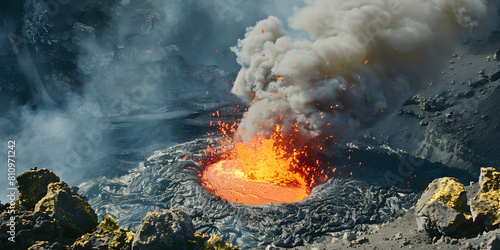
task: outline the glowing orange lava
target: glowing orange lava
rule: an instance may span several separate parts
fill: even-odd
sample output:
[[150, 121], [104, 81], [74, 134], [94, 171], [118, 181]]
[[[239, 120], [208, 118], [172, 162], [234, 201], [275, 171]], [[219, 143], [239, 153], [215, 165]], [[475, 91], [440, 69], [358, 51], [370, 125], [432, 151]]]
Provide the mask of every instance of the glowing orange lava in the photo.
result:
[[289, 203], [303, 200], [309, 196], [309, 188], [306, 186], [279, 185], [271, 182], [259, 181], [249, 178], [243, 171], [241, 167], [240, 161], [232, 160], [222, 160], [212, 165], [208, 166], [202, 178], [203, 184], [207, 189], [217, 196], [225, 200], [237, 203], [241, 203], [247, 205], [251, 204], [256, 205], [270, 203]]
[[311, 190], [312, 181], [307, 178], [305, 173], [313, 171], [312, 167], [304, 166], [300, 162], [299, 156], [305, 153], [293, 149], [284, 142], [280, 126], [276, 126], [276, 132], [268, 139], [261, 137], [255, 137], [247, 142], [236, 142], [231, 149], [223, 154], [220, 161], [206, 167], [201, 177], [201, 183], [207, 190], [223, 199], [233, 202], [245, 204], [288, 203], [299, 201], [307, 198]]

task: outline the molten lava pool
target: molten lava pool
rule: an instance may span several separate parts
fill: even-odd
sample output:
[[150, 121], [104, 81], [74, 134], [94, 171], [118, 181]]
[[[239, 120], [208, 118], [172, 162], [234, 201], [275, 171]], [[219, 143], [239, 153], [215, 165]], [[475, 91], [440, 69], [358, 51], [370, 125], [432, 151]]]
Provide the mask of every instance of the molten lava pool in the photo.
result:
[[292, 184], [273, 183], [273, 182], [252, 179], [252, 177], [245, 174], [242, 170], [241, 163], [236, 160], [223, 160], [214, 164], [207, 166], [202, 177], [202, 185], [215, 195], [223, 199], [236, 203], [241, 203], [245, 205], [256, 205], [270, 203], [290, 203], [300, 201], [308, 197], [311, 189], [306, 185], [296, 183]]
[[283, 140], [284, 136], [278, 124], [274, 133], [268, 138], [261, 136], [255, 136], [246, 142], [229, 140], [227, 144], [230, 149], [219, 155], [218, 162], [208, 165], [200, 176], [201, 184], [211, 193], [225, 200], [236, 203], [241, 203], [247, 205], [251, 204], [256, 205], [270, 203], [290, 203], [300, 201], [308, 197], [314, 182], [313, 175], [315, 168], [301, 161], [302, 156], [307, 156], [307, 151], [293, 147], [292, 140]]

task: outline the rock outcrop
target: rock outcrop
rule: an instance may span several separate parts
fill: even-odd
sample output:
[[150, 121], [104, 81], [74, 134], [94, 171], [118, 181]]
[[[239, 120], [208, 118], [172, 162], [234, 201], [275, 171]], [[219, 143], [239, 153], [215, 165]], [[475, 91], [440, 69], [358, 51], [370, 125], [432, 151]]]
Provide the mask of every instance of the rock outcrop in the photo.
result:
[[490, 230], [498, 227], [500, 223], [500, 173], [493, 168], [482, 168], [479, 180], [480, 190], [471, 202], [471, 211], [474, 221], [478, 223], [483, 223], [486, 229]]
[[133, 242], [133, 249], [192, 249], [194, 246], [194, 233], [195, 233], [191, 219], [188, 214], [180, 210], [173, 209], [171, 210], [167, 210], [161, 213], [155, 212], [148, 213], [143, 219], [141, 224], [138, 229]]
[[[33, 212], [23, 211], [18, 211], [16, 214], [16, 228], [15, 226], [16, 234], [15, 243], [5, 240], [0, 240], [0, 249], [28, 249], [30, 246], [38, 244], [37, 248], [32, 249], [40, 249], [41, 246], [52, 245], [56, 242], [62, 245], [70, 243], [72, 240], [65, 235], [60, 222], [61, 220], [60, 216], [54, 213]], [[4, 211], [0, 216], [0, 238], [6, 239], [6, 234], [9, 229], [8, 221], [11, 215]], [[47, 244], [43, 243], [45, 240]]]
[[500, 227], [500, 173], [493, 168], [482, 168], [480, 174], [478, 186], [470, 186], [472, 195], [477, 191], [475, 196], [467, 205], [467, 193], [463, 185], [453, 178], [446, 177], [434, 180], [427, 188], [418, 202], [415, 209], [418, 229], [427, 231], [430, 234], [439, 234], [457, 237], [476, 234], [485, 230], [489, 231]]
[[[77, 188], [70, 187], [51, 171], [44, 169], [38, 170], [34, 168], [18, 176], [20, 180], [18, 184], [22, 205], [16, 212], [16, 242], [0, 241], [0, 249], [28, 249], [32, 250], [53, 249], [71, 249], [75, 250], [90, 249], [115, 249], [119, 250], [138, 249], [192, 249], [215, 250], [235, 250], [239, 248], [225, 242], [217, 235], [209, 236], [199, 233], [195, 233], [191, 219], [187, 213], [176, 209], [168, 210], [162, 213], [149, 213], [143, 220], [136, 235], [131, 231], [120, 227], [114, 218], [107, 214], [99, 225], [97, 221], [97, 215], [84, 198], [77, 194]], [[0, 213], [0, 237], [7, 238], [6, 233], [10, 228], [10, 215], [4, 208]]]
[[59, 182], [60, 178], [54, 173], [44, 168], [44, 169], [37, 170], [37, 168], [33, 168], [16, 177], [18, 182], [17, 188], [19, 192], [19, 197], [20, 205], [24, 206], [26, 209], [30, 210], [34, 209], [36, 203], [44, 197], [47, 193], [47, 188], [50, 183]]
[[69, 249], [75, 250], [94, 249], [107, 249], [126, 250], [131, 249], [133, 241], [135, 234], [129, 230], [120, 228], [116, 221], [110, 215], [106, 215], [103, 221], [97, 226], [97, 230], [91, 233], [88, 233], [77, 239], [73, 245]]
[[[97, 225], [97, 217], [94, 211], [90, 206], [83, 198], [76, 194], [76, 187], [70, 187], [65, 183], [60, 181], [59, 177], [49, 170], [32, 168], [28, 171], [18, 176], [18, 187], [21, 206], [15, 213], [16, 223], [15, 227], [16, 235], [16, 242], [0, 241], [0, 249], [64, 249], [73, 243], [75, 239], [84, 233], [94, 231]], [[11, 215], [7, 211], [3, 211], [0, 215], [1, 221], [0, 226], [1, 232], [7, 232], [9, 227], [9, 219]]]
[[235, 250], [240, 249], [230, 244], [229, 244], [216, 235], [208, 236], [194, 231], [191, 219], [187, 213], [177, 209], [173, 209], [160, 212], [153, 212], [146, 215], [138, 229], [133, 242], [133, 249], [190, 249], [213, 250]]
[[239, 248], [223, 241], [219, 236], [215, 235], [209, 236], [202, 234], [198, 232], [195, 232], [194, 238], [195, 238], [194, 242], [195, 242], [198, 249], [205, 250], [238, 250]]
[[453, 178], [445, 177], [433, 181], [424, 192], [421, 198], [416, 205], [417, 223], [419, 230], [425, 230], [432, 234], [454, 235], [460, 233], [457, 229], [472, 222], [470, 215], [464, 213], [468, 211], [467, 202], [467, 196], [463, 185]]
[[83, 234], [91, 232], [97, 227], [97, 216], [89, 204], [73, 191], [65, 182], [56, 182], [54, 183], [50, 183], [47, 188], [47, 194], [35, 205], [35, 212], [53, 212], [59, 215], [62, 219], [62, 224], [69, 232], [71, 234], [77, 237]]

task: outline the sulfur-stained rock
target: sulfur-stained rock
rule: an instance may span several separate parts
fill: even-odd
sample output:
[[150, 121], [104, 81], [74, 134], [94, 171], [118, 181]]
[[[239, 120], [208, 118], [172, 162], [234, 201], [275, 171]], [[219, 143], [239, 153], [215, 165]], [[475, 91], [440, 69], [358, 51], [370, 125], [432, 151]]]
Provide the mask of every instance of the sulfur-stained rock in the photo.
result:
[[72, 190], [65, 182], [56, 182], [54, 183], [50, 183], [47, 188], [47, 194], [35, 205], [35, 212], [39, 211], [42, 212], [53, 212], [61, 217], [63, 226], [72, 234], [78, 236], [94, 231], [97, 225], [97, 216], [94, 211], [86, 201], [72, 191]]
[[194, 242], [197, 246], [198, 249], [205, 250], [238, 250], [239, 248], [222, 240], [219, 236], [215, 235], [210, 236], [197, 232], [196, 232], [194, 236]]
[[33, 210], [37, 202], [45, 196], [47, 192], [47, 188], [50, 183], [59, 182], [60, 178], [54, 173], [44, 168], [44, 169], [37, 170], [36, 168], [32, 168], [24, 173], [17, 176], [17, 182], [18, 180], [17, 188], [19, 192], [19, 198], [20, 204], [24, 206], [27, 210]]
[[29, 246], [28, 250], [60, 250], [64, 249], [61, 245], [61, 244], [57, 242], [52, 244], [47, 241], [38, 241], [30, 247]]
[[126, 250], [131, 249], [133, 240], [135, 235], [134, 233], [126, 229], [122, 229], [110, 215], [106, 215], [103, 221], [97, 226], [97, 230], [91, 233], [88, 233], [81, 237], [77, 239], [74, 243], [70, 248], [74, 250], [93, 249], [107, 249]]
[[[429, 185], [416, 205], [417, 223], [419, 230], [425, 230], [433, 234], [438, 233], [446, 235], [454, 235], [457, 233], [457, 229], [471, 223], [471, 216], [464, 213], [468, 210], [466, 192], [463, 185], [453, 178], [445, 177], [444, 178], [436, 179]], [[461, 229], [459, 233], [464, 233]]]
[[479, 181], [480, 190], [471, 202], [471, 211], [474, 221], [477, 222], [484, 223], [484, 226], [489, 230], [498, 227], [500, 223], [500, 173], [493, 168], [482, 168], [481, 171]]
[[150, 212], [143, 218], [142, 223], [138, 228], [137, 232], [134, 239], [133, 244], [133, 249], [190, 249], [193, 247], [194, 233], [193, 225], [191, 219], [187, 213], [177, 209], [173, 209], [171, 210], [167, 210], [161, 213], [155, 212]]
[[108, 231], [112, 231], [116, 230], [120, 228], [115, 219], [109, 215], [105, 215], [103, 220], [97, 227], [97, 228], [101, 228], [104, 230]]

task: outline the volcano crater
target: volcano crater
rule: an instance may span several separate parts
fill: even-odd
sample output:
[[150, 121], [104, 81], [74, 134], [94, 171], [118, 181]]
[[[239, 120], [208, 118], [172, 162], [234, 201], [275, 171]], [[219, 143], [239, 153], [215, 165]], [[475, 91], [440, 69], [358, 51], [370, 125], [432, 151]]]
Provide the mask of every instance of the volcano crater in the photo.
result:
[[[377, 228], [383, 223], [403, 215], [415, 201], [416, 194], [424, 189], [429, 180], [446, 174], [446, 167], [440, 164], [422, 162], [415, 175], [422, 176], [419, 182], [414, 181], [409, 188], [406, 181], [392, 183], [386, 178], [388, 173], [398, 173], [397, 166], [408, 156], [381, 148], [362, 149], [345, 147], [343, 152], [334, 158], [337, 171], [331, 174], [329, 179], [323, 183], [314, 187], [308, 197], [300, 201], [291, 203], [271, 203], [259, 205], [247, 205], [226, 201], [214, 195], [201, 185], [200, 175], [206, 168], [193, 159], [203, 158], [199, 153], [209, 145], [214, 138], [204, 138], [173, 146], [156, 152], [127, 175], [116, 178], [98, 178], [80, 185], [80, 192], [89, 197], [89, 202], [100, 217], [109, 214], [116, 218], [120, 226], [135, 229], [147, 212], [171, 208], [176, 208], [186, 211], [192, 218], [195, 229], [206, 234], [218, 234], [225, 240], [244, 249], [266, 246], [272, 244], [281, 247], [291, 247], [326, 241], [347, 231], [369, 231]], [[471, 179], [466, 172], [454, 171], [457, 178], [464, 180]], [[372, 159], [361, 167], [356, 163], [361, 159]], [[381, 169], [380, 164], [386, 164]]]

